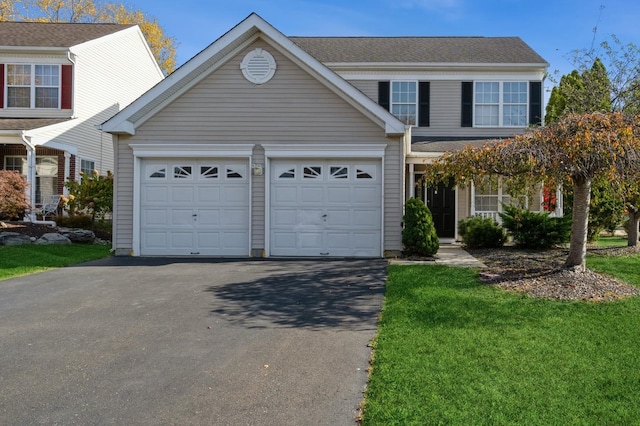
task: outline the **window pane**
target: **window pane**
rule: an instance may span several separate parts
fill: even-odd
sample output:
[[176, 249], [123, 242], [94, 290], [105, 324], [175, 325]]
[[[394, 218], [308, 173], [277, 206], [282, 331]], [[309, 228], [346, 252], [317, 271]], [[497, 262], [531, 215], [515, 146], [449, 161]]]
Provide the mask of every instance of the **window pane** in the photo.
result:
[[36, 104], [36, 108], [58, 108], [58, 88], [48, 88], [36, 87], [36, 98], [35, 100]]
[[514, 105], [508, 106], [505, 105], [503, 111], [503, 126], [526, 126], [526, 106], [518, 106]]
[[30, 108], [30, 87], [7, 87], [7, 107], [24, 108]]
[[31, 65], [7, 65], [7, 85], [22, 85], [31, 86]]
[[477, 82], [476, 85], [476, 103], [499, 103], [499, 82]]
[[35, 86], [59, 86], [59, 67], [56, 65], [35, 65]]
[[499, 126], [499, 106], [481, 105], [477, 105], [475, 112], [475, 121], [476, 125], [483, 126]]

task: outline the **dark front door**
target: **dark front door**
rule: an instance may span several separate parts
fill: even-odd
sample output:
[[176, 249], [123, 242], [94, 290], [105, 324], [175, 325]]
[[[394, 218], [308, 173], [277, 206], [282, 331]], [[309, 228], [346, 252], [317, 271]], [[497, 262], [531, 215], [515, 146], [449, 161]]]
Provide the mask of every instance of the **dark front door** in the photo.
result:
[[437, 234], [439, 238], [455, 238], [455, 191], [452, 185], [444, 183], [440, 183], [436, 186], [431, 186], [426, 188], [426, 204], [431, 212]]

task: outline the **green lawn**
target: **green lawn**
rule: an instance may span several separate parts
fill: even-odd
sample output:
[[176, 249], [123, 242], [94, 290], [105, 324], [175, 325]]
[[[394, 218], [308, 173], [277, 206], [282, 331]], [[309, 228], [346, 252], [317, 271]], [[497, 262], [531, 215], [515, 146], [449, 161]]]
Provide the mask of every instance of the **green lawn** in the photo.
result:
[[624, 247], [628, 245], [627, 237], [613, 236], [602, 236], [595, 241], [595, 245], [599, 247]]
[[[566, 302], [541, 300], [504, 292], [478, 282], [476, 270], [424, 265], [404, 266], [391, 265], [389, 269], [388, 283], [365, 404], [363, 425], [628, 425], [640, 423], [640, 298], [606, 303]], [[595, 269], [631, 270], [626, 279], [640, 285], [640, 257], [612, 259], [589, 258], [589, 265]]]
[[66, 245], [45, 245], [27, 244], [29, 245], [9, 246], [0, 246], [0, 280], [41, 271], [53, 268], [62, 267], [110, 256], [111, 245], [82, 245], [78, 244]]

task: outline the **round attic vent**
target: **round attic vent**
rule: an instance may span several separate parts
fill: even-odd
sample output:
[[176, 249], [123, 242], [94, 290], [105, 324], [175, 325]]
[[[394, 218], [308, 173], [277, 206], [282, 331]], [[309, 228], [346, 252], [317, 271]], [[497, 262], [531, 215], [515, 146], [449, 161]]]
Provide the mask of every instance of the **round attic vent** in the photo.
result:
[[271, 54], [260, 48], [258, 48], [246, 54], [240, 66], [240, 67], [245, 78], [249, 81], [255, 84], [262, 84], [267, 82], [274, 76], [276, 69], [276, 64], [275, 60]]

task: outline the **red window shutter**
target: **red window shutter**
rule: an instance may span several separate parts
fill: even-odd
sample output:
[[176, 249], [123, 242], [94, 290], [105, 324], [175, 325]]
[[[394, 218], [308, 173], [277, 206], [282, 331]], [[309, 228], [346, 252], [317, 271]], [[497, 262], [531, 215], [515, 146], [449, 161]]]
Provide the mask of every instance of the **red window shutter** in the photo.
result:
[[61, 96], [61, 109], [72, 109], [72, 100], [73, 90], [72, 86], [73, 76], [73, 69], [72, 65], [62, 65], [62, 73]]
[[4, 64], [0, 64], [0, 108], [4, 108], [4, 103], [5, 83], [4, 73], [5, 71], [5, 66]]

